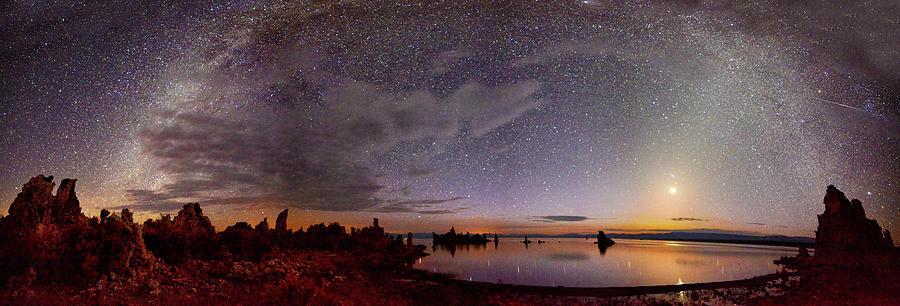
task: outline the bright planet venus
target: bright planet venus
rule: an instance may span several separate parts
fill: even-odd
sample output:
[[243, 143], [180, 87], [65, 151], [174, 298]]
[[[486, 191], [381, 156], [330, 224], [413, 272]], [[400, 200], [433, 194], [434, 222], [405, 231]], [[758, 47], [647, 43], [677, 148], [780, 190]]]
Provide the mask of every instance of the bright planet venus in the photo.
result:
[[846, 2], [796, 1], [585, 1], [234, 1], [11, 1], [0, 4], [3, 43], [0, 47], [0, 204], [4, 213], [27, 179], [38, 174], [77, 178], [79, 198], [87, 214], [96, 216], [101, 209], [132, 208], [139, 220], [177, 211], [185, 202], [199, 202], [218, 229], [245, 219], [253, 224], [290, 207], [292, 227], [335, 221], [358, 227], [378, 217], [389, 232], [443, 232], [453, 226], [462, 231], [553, 234], [711, 228], [726, 231], [812, 236], [826, 186], [832, 184], [862, 203], [868, 215], [896, 234], [900, 228], [900, 127], [900, 8], [895, 1]]

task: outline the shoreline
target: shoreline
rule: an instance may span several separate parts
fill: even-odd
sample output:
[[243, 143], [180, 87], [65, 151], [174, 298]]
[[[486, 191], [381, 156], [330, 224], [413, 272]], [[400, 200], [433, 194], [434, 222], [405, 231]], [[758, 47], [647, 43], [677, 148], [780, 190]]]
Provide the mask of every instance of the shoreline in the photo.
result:
[[[815, 243], [800, 243], [779, 241], [765, 240], [753, 241], [755, 240], [727, 240], [705, 239], [692, 239], [688, 238], [680, 239], [676, 238], [670, 239], [638, 238], [615, 238], [619, 240], [631, 240], [654, 241], [692, 242], [709, 243], [715, 243], [741, 245], [769, 246], [784, 247], [805, 247], [811, 250], [815, 249]], [[539, 236], [533, 238], [552, 239], [584, 239], [584, 237], [545, 237]], [[500, 237], [500, 239], [517, 239], [520, 237]], [[421, 240], [429, 240], [432, 238], [417, 238]], [[393, 233], [390, 235], [398, 235]]]
[[778, 273], [769, 274], [746, 279], [674, 285], [629, 286], [625, 287], [576, 287], [521, 285], [517, 284], [502, 284], [487, 282], [462, 280], [454, 278], [443, 278], [436, 275], [447, 275], [416, 269], [412, 269], [417, 272], [425, 273], [425, 280], [471, 289], [480, 289], [498, 293], [515, 294], [580, 297], [613, 297], [668, 293], [685, 291], [722, 289], [763, 285], [771, 281], [800, 275], [796, 272]]

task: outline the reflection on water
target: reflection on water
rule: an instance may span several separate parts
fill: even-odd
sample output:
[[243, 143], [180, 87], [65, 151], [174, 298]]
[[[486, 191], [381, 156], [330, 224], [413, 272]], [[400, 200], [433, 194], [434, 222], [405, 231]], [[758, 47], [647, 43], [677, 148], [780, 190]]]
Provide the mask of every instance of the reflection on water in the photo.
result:
[[[455, 256], [457, 250], [467, 251], [474, 250], [481, 250], [486, 248], [487, 244], [465, 244], [457, 245], [451, 244], [449, 245], [439, 244], [432, 246], [433, 253], [440, 252], [444, 252], [449, 253], [451, 257]], [[430, 239], [427, 240], [430, 242]]]
[[[606, 249], [599, 249], [592, 241], [574, 238], [544, 239], [547, 243], [526, 245], [522, 243], [520, 238], [501, 239], [500, 244], [446, 246], [438, 245], [431, 249], [431, 255], [421, 259], [414, 267], [433, 272], [453, 273], [460, 279], [530, 285], [583, 287], [606, 287], [652, 285], [662, 285], [743, 279], [776, 272], [777, 267], [772, 261], [784, 255], [795, 255], [797, 249], [788, 247], [760, 246], [708, 243], [617, 239], [616, 244]], [[423, 243], [430, 246], [432, 241], [425, 239]]]
[[569, 252], [562, 252], [558, 253], [553, 253], [549, 254], [548, 258], [553, 260], [560, 261], [569, 261], [588, 260], [589, 256], [585, 254], [581, 253]]

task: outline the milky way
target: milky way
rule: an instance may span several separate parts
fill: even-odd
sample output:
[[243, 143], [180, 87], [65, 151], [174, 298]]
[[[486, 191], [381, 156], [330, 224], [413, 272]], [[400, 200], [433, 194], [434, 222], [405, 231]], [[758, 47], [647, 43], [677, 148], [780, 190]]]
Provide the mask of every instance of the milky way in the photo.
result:
[[832, 184], [862, 202], [869, 215], [894, 232], [900, 227], [900, 147], [898, 143], [900, 108], [900, 6], [888, 0], [854, 4], [771, 2], [733, 4], [587, 1], [486, 3], [458, 1], [444, 3], [340, 2], [254, 2], [191, 4], [123, 1], [94, 4], [78, 2], [19, 2], [2, 4], [3, 45], [0, 162], [0, 200], [7, 206], [30, 176], [40, 174], [79, 178], [79, 195], [87, 213], [129, 207], [145, 218], [176, 211], [183, 203], [199, 201], [219, 227], [241, 220], [254, 222], [283, 208], [294, 208], [293, 224], [329, 221], [360, 225], [380, 216], [391, 231], [441, 231], [452, 224], [473, 231], [532, 232], [591, 232], [596, 229], [621, 230], [704, 228], [811, 236], [827, 185]]

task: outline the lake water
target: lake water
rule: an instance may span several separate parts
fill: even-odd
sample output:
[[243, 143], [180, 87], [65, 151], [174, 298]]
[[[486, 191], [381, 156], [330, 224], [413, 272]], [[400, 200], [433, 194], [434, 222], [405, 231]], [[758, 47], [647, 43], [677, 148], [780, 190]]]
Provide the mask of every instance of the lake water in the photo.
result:
[[616, 244], [602, 251], [590, 240], [574, 238], [546, 239], [544, 244], [531, 243], [526, 249], [520, 238], [501, 238], [497, 247], [492, 243], [483, 246], [467, 245], [450, 248], [440, 245], [433, 249], [430, 238], [419, 242], [428, 246], [430, 255], [422, 258], [415, 264], [415, 268], [434, 272], [451, 273], [464, 280], [530, 285], [580, 287], [611, 287], [679, 284], [744, 279], [776, 272], [778, 268], [772, 261], [783, 256], [796, 254], [798, 249], [791, 247], [764, 246], [692, 242], [616, 239]]

